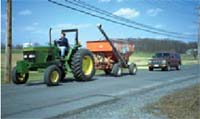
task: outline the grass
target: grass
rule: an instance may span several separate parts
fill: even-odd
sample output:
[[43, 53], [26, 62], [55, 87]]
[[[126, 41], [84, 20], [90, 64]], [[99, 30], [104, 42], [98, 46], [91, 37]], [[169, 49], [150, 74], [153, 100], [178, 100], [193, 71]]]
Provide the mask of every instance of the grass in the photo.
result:
[[[153, 53], [136, 52], [130, 57], [130, 61], [136, 63], [139, 69], [147, 69], [147, 65], [148, 61], [152, 57]], [[13, 49], [12, 62], [12, 67], [14, 67], [16, 65], [16, 61], [21, 60], [22, 60], [22, 50], [17, 49]], [[2, 83], [5, 83], [4, 77], [5, 67], [5, 50], [1, 50], [1, 79]], [[184, 65], [186, 65], [197, 64], [197, 60], [194, 60], [193, 57], [188, 56], [183, 54], [182, 57], [182, 61]], [[33, 72], [35, 73], [30, 73], [31, 80], [39, 80], [43, 79], [43, 73], [39, 72]], [[105, 72], [101, 71], [97, 71], [96, 74], [102, 74]], [[68, 74], [67, 77], [72, 77], [72, 74]]]
[[[147, 65], [150, 58], [151, 59], [154, 54], [155, 53], [148, 53], [140, 52], [136, 52], [130, 57], [130, 61], [133, 61], [134, 62], [138, 65], [139, 69], [147, 69]], [[187, 54], [181, 54], [182, 62], [183, 65], [190, 65], [199, 63], [197, 61], [197, 60], [194, 59], [194, 57], [186, 55]]]
[[[14, 54], [18, 54], [22, 53], [22, 50], [20, 49], [12, 49], [12, 53]], [[1, 49], [1, 54], [4, 54], [5, 52], [5, 50], [3, 49]]]
[[156, 116], [161, 116], [165, 115], [170, 119], [199, 119], [200, 117], [200, 107], [199, 109], [200, 103], [200, 84], [195, 84], [197, 85], [194, 85], [178, 91], [169, 95], [162, 97], [158, 102], [151, 104], [150, 104], [144, 108], [148, 111], [147, 112], [154, 114]]

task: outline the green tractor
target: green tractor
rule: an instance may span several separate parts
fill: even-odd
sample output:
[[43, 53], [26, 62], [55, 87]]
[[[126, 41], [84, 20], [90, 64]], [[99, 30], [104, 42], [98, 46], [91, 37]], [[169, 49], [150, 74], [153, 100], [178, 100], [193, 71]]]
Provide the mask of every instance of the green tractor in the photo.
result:
[[26, 83], [29, 77], [29, 72], [32, 71], [37, 71], [40, 69], [45, 69], [44, 72], [44, 81], [47, 85], [48, 86], [54, 86], [58, 85], [60, 81], [64, 80], [66, 74], [70, 72], [72, 73], [76, 81], [86, 81], [91, 80], [95, 73], [94, 60], [93, 54], [87, 49], [80, 48], [81, 46], [78, 40], [78, 29], [73, 29], [61, 30], [62, 33], [66, 33], [71, 32], [75, 33], [75, 43], [72, 47], [71, 44], [68, 49], [67, 49], [65, 53], [65, 58], [61, 57], [60, 50], [56, 45], [56, 43], [52, 44], [51, 41], [51, 31], [52, 29], [50, 27], [49, 34], [49, 46], [31, 46], [24, 48], [23, 49], [23, 60], [19, 61], [17, 61], [16, 65], [17, 66], [13, 68], [12, 73], [12, 81], [16, 84], [22, 84]]

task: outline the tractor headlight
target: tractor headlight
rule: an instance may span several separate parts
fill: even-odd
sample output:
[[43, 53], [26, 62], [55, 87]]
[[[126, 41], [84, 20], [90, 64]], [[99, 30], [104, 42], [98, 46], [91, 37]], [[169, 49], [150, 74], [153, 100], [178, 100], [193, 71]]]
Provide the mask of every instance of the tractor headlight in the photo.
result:
[[34, 54], [30, 54], [29, 57], [30, 58], [35, 58], [35, 55]]
[[27, 58], [27, 55], [22, 56], [25, 58]]
[[162, 64], [166, 64], [166, 60], [162, 60]]

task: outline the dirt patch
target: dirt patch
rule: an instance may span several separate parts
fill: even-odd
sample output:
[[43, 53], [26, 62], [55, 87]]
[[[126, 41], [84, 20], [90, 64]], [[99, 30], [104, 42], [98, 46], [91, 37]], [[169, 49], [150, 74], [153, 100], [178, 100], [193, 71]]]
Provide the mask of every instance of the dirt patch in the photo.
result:
[[169, 95], [163, 97], [157, 102], [149, 105], [145, 107], [145, 110], [149, 113], [153, 113], [154, 115], [161, 116], [165, 115], [170, 119], [200, 119], [200, 84], [196, 84], [196, 85], [189, 87], [183, 89]]

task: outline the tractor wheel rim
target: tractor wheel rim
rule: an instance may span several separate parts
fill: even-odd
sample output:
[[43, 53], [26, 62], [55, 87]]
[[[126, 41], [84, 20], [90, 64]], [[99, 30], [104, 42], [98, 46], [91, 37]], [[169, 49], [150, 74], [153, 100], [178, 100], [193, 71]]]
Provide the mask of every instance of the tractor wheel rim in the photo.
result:
[[25, 74], [18, 74], [18, 78], [21, 82], [22, 81], [25, 79]]
[[55, 83], [58, 81], [59, 77], [59, 75], [58, 71], [54, 71], [52, 72], [50, 77], [52, 82]]
[[82, 66], [82, 70], [85, 75], [90, 75], [92, 71], [93, 67], [93, 62], [91, 57], [89, 56], [85, 56], [83, 57]]

